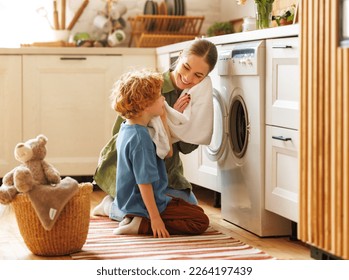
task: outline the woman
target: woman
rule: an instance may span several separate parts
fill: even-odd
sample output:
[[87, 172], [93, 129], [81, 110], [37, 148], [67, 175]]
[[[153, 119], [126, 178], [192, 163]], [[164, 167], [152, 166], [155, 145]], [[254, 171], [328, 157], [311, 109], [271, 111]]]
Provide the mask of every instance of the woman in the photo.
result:
[[[162, 89], [162, 93], [169, 106], [182, 113], [186, 109], [190, 102], [190, 95], [181, 95], [182, 91], [193, 87], [203, 81], [213, 69], [217, 61], [217, 50], [215, 45], [209, 41], [204, 39], [196, 39], [189, 44], [181, 53], [177, 60], [167, 72], [163, 73], [164, 83]], [[94, 179], [98, 186], [108, 194], [98, 206], [93, 211], [93, 215], [109, 215], [112, 211], [111, 218], [118, 219], [116, 206], [110, 211], [111, 204], [115, 195], [115, 178], [116, 174], [115, 159], [116, 154], [115, 143], [115, 137], [116, 137], [123, 119], [119, 117], [114, 125], [113, 132], [114, 136], [101, 152], [100, 161]], [[196, 149], [199, 145], [196, 145], [180, 141], [173, 144], [173, 157], [165, 159], [169, 183], [170, 195], [181, 198], [188, 202], [194, 204], [198, 203], [196, 198], [192, 191], [192, 186], [188, 180], [183, 176], [183, 166], [180, 158], [179, 153], [187, 154]], [[212, 86], [206, 90], [213, 92]]]

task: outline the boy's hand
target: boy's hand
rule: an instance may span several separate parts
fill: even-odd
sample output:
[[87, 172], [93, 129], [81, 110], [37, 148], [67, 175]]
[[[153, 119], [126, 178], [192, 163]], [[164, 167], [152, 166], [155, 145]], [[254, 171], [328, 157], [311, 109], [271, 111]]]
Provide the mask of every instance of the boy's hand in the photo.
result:
[[151, 225], [153, 233], [153, 235], [156, 239], [156, 237], [161, 238], [166, 238], [170, 237], [170, 235], [167, 230], [160, 216], [159, 218], [151, 220]]
[[149, 214], [153, 236], [161, 238], [161, 237], [165, 238], [170, 236], [161, 217], [156, 204], [154, 196], [153, 188], [151, 184], [138, 184], [139, 187], [143, 201], [146, 207]]

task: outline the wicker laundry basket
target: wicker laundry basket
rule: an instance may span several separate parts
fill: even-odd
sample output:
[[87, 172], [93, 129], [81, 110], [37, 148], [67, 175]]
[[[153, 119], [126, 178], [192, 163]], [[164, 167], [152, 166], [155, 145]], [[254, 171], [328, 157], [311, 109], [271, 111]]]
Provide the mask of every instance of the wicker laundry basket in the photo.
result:
[[79, 251], [86, 241], [88, 231], [90, 216], [90, 198], [93, 188], [92, 183], [80, 183], [79, 190], [65, 206], [55, 224], [50, 231], [45, 230], [31, 204], [31, 202], [26, 194], [18, 194], [12, 203], [20, 232], [28, 249], [34, 254], [42, 256], [58, 256], [70, 254]]

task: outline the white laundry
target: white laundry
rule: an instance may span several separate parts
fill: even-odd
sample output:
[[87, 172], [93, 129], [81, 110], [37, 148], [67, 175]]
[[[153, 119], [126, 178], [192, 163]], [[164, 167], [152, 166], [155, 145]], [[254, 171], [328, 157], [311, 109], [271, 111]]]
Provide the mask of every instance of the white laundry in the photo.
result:
[[[167, 121], [172, 137], [171, 144], [180, 141], [200, 145], [206, 145], [210, 144], [213, 132], [213, 91], [211, 79], [207, 76], [202, 82], [188, 90], [184, 90], [181, 95], [188, 93], [191, 97], [191, 100], [186, 109], [181, 113], [171, 107], [165, 101], [165, 105], [167, 113]], [[158, 156], [162, 158], [168, 154], [170, 148], [168, 138], [160, 117], [152, 118], [149, 131], [154, 143], [155, 143]]]
[[168, 136], [161, 120], [160, 116], [159, 116], [152, 118], [148, 125], [148, 130], [153, 142], [155, 143], [156, 147], [156, 152], [159, 157], [163, 159], [164, 159], [170, 150], [170, 145], [169, 141]]
[[182, 114], [166, 104], [167, 114], [167, 121], [173, 138], [172, 142], [182, 141], [199, 145], [208, 145], [211, 141], [213, 130], [213, 91], [211, 79], [207, 76], [203, 81], [190, 89], [182, 91], [182, 95], [186, 93], [190, 94], [191, 100]]

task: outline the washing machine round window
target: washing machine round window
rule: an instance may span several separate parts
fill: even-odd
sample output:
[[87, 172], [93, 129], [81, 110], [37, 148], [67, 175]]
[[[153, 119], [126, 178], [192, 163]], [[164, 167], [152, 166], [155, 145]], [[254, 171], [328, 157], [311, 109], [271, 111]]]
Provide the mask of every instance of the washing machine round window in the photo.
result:
[[229, 131], [231, 144], [234, 155], [238, 158], [242, 158], [244, 155], [247, 149], [249, 133], [249, 126], [247, 110], [245, 103], [241, 95], [238, 94], [233, 97], [231, 104], [229, 116], [230, 120], [229, 125]]
[[224, 149], [224, 144], [225, 140], [224, 135], [224, 118], [226, 114], [226, 110], [220, 94], [216, 89], [214, 89], [213, 96], [213, 107], [214, 107], [213, 111], [214, 115], [213, 122], [213, 132], [210, 144], [206, 147], [205, 151], [209, 159], [213, 161], [217, 161], [222, 156]]

